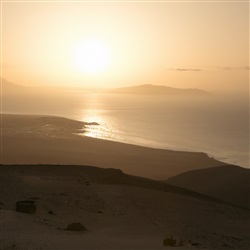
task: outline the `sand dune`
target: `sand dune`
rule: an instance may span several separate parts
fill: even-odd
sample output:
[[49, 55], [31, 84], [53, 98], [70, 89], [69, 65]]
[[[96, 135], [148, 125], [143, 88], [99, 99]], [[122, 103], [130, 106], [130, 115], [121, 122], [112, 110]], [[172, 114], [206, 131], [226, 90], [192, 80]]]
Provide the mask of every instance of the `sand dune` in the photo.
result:
[[[202, 196], [198, 197], [193, 193], [185, 193], [185, 190], [176, 188], [166, 185], [166, 190], [157, 190], [152, 185], [152, 181], [143, 179], [135, 183], [132, 176], [125, 175], [118, 170], [94, 168], [81, 166], [4, 166], [0, 167], [1, 181], [1, 226], [3, 230], [1, 234], [1, 249], [101, 249], [166, 249], [163, 245], [163, 238], [172, 235], [178, 242], [182, 241], [182, 246], [177, 249], [226, 249], [230, 248], [241, 249], [249, 249], [249, 211], [213, 201]], [[36, 200], [37, 209], [35, 214], [24, 214], [15, 211], [15, 204], [17, 200]], [[72, 222], [81, 223], [87, 228], [87, 232], [73, 232], [63, 230]], [[119, 175], [128, 182], [124, 184], [114, 183]], [[148, 181], [147, 187], [143, 186], [144, 181]]]
[[236, 166], [220, 166], [222, 167], [217, 167], [205, 169], [193, 170], [170, 178], [166, 183], [173, 184], [173, 185], [183, 187], [192, 190], [233, 203], [243, 207], [250, 208], [250, 170]]
[[118, 168], [129, 174], [156, 179], [165, 179], [189, 170], [216, 166], [227, 165], [214, 159], [210, 158], [204, 153], [179, 152], [175, 151], [155, 149], [108, 141], [98, 139], [90, 138], [84, 136], [84, 127], [85, 123], [57, 117], [14, 115], [5, 115], [1, 115], [2, 121], [1, 135], [3, 144], [1, 162], [3, 164], [14, 164], [18, 163], [29, 164], [62, 164], [89, 165], [107, 168]]

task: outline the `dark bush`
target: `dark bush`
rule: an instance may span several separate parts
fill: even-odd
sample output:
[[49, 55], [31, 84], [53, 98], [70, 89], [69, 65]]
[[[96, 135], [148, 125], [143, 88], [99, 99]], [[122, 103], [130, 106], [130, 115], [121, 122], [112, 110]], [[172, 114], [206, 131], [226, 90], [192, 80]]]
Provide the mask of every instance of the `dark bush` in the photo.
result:
[[50, 210], [49, 209], [48, 214], [54, 215], [56, 214], [52, 211], [54, 210]]
[[23, 200], [25, 201], [20, 201], [16, 202], [16, 211], [19, 212], [31, 214], [34, 214], [36, 211], [36, 202], [31, 200]]
[[172, 246], [172, 247], [176, 246], [176, 240], [171, 236], [166, 238], [165, 238], [163, 242], [163, 245], [166, 246]]
[[69, 224], [65, 230], [70, 231], [86, 231], [87, 229], [80, 223], [72, 223], [70, 224]]

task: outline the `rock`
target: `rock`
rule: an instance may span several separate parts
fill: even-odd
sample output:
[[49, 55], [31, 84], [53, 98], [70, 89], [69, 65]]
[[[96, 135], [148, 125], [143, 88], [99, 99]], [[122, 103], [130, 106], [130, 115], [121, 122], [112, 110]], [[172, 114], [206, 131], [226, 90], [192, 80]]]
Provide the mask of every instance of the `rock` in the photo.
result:
[[16, 202], [16, 211], [19, 212], [30, 214], [34, 214], [36, 211], [36, 201], [30, 200], [23, 200], [25, 201], [20, 201]]
[[176, 242], [177, 243], [175, 239], [171, 236], [166, 238], [165, 238], [163, 242], [164, 247], [165, 246], [169, 246], [173, 247], [176, 246]]
[[72, 223], [70, 224], [69, 224], [65, 230], [70, 231], [87, 231], [87, 229], [80, 223]]
[[51, 209], [50, 211], [49, 209], [48, 214], [55, 215], [55, 214]]

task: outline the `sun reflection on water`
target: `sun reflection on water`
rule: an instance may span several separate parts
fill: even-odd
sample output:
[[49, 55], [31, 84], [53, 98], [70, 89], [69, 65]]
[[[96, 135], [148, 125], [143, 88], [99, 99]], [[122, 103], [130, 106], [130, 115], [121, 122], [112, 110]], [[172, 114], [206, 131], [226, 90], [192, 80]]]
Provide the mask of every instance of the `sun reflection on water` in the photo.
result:
[[120, 140], [115, 132], [115, 128], [113, 126], [112, 122], [107, 120], [106, 116], [101, 115], [104, 111], [92, 109], [90, 110], [84, 110], [84, 112], [82, 116], [82, 121], [89, 123], [96, 123], [99, 125], [95, 125], [89, 124], [91, 125], [85, 125], [85, 131], [82, 135], [94, 138], [110, 140]]

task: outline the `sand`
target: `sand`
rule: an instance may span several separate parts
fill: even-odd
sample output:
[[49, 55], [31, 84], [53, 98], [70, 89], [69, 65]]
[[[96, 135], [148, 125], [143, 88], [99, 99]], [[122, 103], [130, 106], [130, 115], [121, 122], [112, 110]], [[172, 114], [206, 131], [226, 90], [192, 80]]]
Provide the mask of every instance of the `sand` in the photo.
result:
[[204, 153], [185, 152], [156, 149], [91, 138], [84, 136], [84, 123], [63, 118], [45, 116], [5, 115], [1, 115], [2, 123], [1, 133], [2, 147], [0, 164], [13, 164], [17, 163], [22, 164], [64, 164], [87, 165], [96, 166], [106, 168], [118, 168], [129, 174], [155, 179], [163, 180], [186, 171], [196, 169], [227, 165], [209, 157]]
[[168, 179], [166, 183], [185, 188], [220, 199], [233, 203], [246, 208], [250, 209], [250, 169], [243, 168], [238, 166], [229, 165], [227, 166], [215, 167], [211, 168], [194, 170], [186, 172]]
[[[145, 180], [138, 180], [137, 185], [129, 184], [112, 184], [116, 179], [116, 174], [120, 175], [129, 182], [131, 177], [109, 169], [104, 171], [96, 168], [92, 170], [88, 167], [70, 166], [4, 166], [0, 167], [1, 181], [1, 237], [1, 249], [54, 249], [147, 249], [166, 249], [163, 245], [163, 238], [172, 235], [178, 242], [182, 241], [183, 246], [176, 249], [249, 249], [250, 244], [249, 229], [250, 222], [249, 217], [249, 210], [242, 209], [210, 200], [205, 197], [197, 197], [182, 190], [177, 194], [166, 186], [165, 191], [157, 190], [150, 185], [145, 188], [140, 186]], [[26, 199], [35, 200], [37, 204], [37, 210], [35, 214], [26, 214], [15, 211], [15, 202]], [[80, 232], [65, 231], [64, 229], [72, 222], [82, 223], [88, 231]]]

